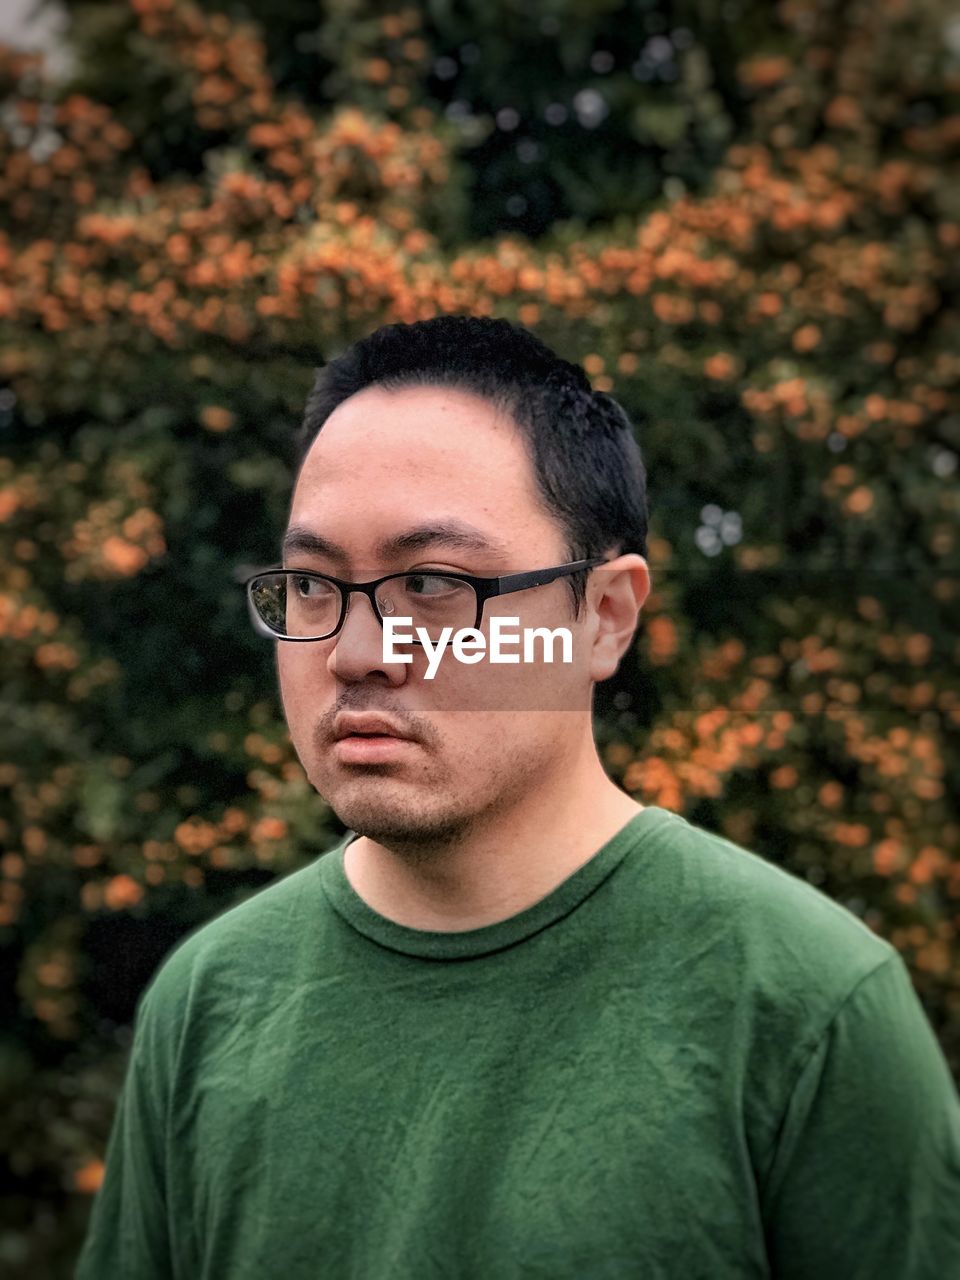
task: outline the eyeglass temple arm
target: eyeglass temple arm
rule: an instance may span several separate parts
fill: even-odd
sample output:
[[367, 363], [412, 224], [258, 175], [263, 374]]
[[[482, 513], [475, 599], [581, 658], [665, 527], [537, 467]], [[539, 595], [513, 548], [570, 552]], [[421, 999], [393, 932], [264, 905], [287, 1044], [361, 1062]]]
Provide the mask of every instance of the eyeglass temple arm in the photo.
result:
[[549, 583], [562, 576], [566, 576], [585, 569], [594, 567], [604, 562], [603, 556], [574, 562], [559, 567], [502, 576], [497, 579], [497, 594], [506, 594], [520, 590]]

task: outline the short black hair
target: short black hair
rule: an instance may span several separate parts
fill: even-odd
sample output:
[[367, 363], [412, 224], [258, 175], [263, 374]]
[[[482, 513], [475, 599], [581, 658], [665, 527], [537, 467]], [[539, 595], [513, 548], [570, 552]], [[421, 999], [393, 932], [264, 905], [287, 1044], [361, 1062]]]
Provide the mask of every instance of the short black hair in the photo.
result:
[[[648, 520], [645, 466], [632, 422], [620, 404], [610, 395], [593, 389], [583, 368], [560, 357], [529, 330], [500, 318], [445, 314], [427, 320], [381, 326], [318, 369], [295, 443], [298, 470], [328, 416], [347, 398], [372, 385], [393, 391], [408, 386], [443, 385], [480, 395], [513, 418], [529, 448], [538, 487], [545, 504], [567, 534], [569, 560], [633, 551], [645, 557]], [[568, 578], [577, 614], [585, 596], [585, 572]]]

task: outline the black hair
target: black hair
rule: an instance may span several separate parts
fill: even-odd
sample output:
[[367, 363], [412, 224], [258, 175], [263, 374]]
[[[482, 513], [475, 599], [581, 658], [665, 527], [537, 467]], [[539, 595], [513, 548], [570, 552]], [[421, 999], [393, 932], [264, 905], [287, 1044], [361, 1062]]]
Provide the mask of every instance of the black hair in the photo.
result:
[[[294, 441], [298, 469], [323, 425], [338, 404], [373, 384], [392, 391], [406, 386], [443, 385], [478, 394], [512, 417], [530, 449], [536, 481], [545, 504], [567, 534], [569, 560], [632, 552], [646, 556], [647, 523], [646, 470], [630, 418], [614, 397], [593, 389], [583, 368], [560, 357], [527, 329], [501, 318], [446, 314], [421, 321], [386, 325], [356, 342], [319, 369], [306, 403], [303, 421]], [[568, 578], [577, 614], [585, 597], [585, 572]]]

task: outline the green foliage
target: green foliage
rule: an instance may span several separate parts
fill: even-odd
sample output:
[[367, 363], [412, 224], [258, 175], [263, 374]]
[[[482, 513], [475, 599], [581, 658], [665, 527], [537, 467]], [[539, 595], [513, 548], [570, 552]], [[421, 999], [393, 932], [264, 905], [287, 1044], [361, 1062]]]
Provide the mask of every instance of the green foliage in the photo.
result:
[[228, 5], [73, 3], [76, 83], [49, 87], [30, 58], [0, 59], [0, 625], [5, 651], [0, 714], [0, 955], [8, 978], [0, 1053], [0, 1144], [10, 1153], [0, 1265], [8, 1275], [67, 1275], [102, 1158], [137, 997], [156, 965], [186, 931], [329, 846], [340, 826], [308, 782], [286, 734], [270, 648], [250, 628], [236, 571], [275, 560], [294, 477], [291, 444], [315, 366], [376, 324], [454, 310], [505, 315], [529, 325], [636, 415], [651, 486], [653, 591], [623, 672], [598, 691], [598, 738], [608, 770], [642, 801], [670, 806], [815, 882], [901, 948], [952, 1066], [960, 1074], [960, 973], [953, 957], [960, 893], [957, 467], [960, 453], [957, 158], [959, 67], [941, 0], [904, 10], [817, 0], [770, 5], [603, 3], [386, 6], [371, 3]]

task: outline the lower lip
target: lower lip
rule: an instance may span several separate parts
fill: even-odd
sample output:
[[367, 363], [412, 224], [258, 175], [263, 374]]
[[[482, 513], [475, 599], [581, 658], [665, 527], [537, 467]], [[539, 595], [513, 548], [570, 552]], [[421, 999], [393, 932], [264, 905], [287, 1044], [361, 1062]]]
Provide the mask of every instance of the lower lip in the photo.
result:
[[413, 745], [410, 740], [385, 735], [364, 737], [350, 736], [337, 740], [334, 748], [338, 759], [344, 763], [377, 763], [389, 761], [401, 754], [404, 749]]

